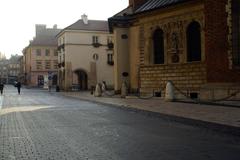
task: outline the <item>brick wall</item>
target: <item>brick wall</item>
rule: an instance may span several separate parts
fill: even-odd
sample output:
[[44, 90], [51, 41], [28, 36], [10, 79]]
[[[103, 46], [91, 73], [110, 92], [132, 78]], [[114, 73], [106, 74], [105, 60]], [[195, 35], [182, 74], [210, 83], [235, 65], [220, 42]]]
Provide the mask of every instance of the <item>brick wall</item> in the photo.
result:
[[207, 82], [236, 82], [240, 81], [240, 75], [239, 71], [229, 69], [228, 48], [228, 42], [227, 37], [228, 35], [227, 16], [226, 8], [227, 0], [205, 0], [205, 37], [206, 37], [205, 41], [207, 69]]
[[185, 64], [178, 64], [160, 65], [142, 66], [141, 65], [140, 70], [141, 90], [144, 92], [144, 90], [149, 92], [150, 91], [154, 89], [160, 89], [158, 88], [164, 89], [168, 80], [171, 80], [179, 89], [186, 90], [198, 91], [203, 84], [206, 83], [206, 68], [204, 63], [187, 63]]
[[144, 3], [148, 1], [146, 0], [129, 0], [129, 6], [133, 6], [134, 9], [136, 9]]

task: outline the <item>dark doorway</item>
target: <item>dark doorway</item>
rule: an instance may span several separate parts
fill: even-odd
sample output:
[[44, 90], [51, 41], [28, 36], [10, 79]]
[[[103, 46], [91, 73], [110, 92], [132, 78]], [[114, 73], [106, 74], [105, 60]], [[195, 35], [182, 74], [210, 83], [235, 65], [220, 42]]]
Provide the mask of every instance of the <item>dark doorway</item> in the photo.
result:
[[38, 86], [43, 86], [44, 84], [44, 76], [42, 75], [38, 75]]
[[160, 29], [156, 29], [154, 32], [153, 37], [153, 41], [154, 57], [154, 64], [163, 64], [164, 62], [164, 34], [162, 30]]
[[82, 70], [77, 70], [76, 69], [75, 74], [77, 74], [78, 80], [79, 90], [87, 90], [88, 88], [88, 77], [86, 72]]
[[57, 79], [58, 81], [57, 75], [53, 75], [52, 81], [52, 85], [57, 85]]

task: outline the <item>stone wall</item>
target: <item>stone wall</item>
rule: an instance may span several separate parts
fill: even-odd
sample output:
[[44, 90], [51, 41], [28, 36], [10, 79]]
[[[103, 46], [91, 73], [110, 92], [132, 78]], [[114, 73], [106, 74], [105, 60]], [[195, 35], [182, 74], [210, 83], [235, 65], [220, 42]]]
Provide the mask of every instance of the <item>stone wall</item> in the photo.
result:
[[152, 89], [159, 89], [162, 91], [164, 91], [167, 81], [170, 80], [173, 82], [176, 87], [184, 91], [199, 91], [202, 85], [206, 83], [206, 65], [203, 63], [187, 63], [185, 64], [180, 64], [182, 65], [177, 64], [165, 65], [156, 65], [142, 66], [140, 67], [140, 71], [141, 91], [144, 92], [150, 92], [154, 90]]

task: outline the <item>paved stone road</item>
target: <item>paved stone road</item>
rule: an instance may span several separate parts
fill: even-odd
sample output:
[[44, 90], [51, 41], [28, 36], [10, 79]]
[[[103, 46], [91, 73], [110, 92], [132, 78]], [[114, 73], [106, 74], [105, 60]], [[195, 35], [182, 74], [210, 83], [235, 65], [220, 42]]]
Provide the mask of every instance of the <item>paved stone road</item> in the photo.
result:
[[23, 90], [22, 95], [18, 95], [15, 87], [7, 86], [4, 96], [0, 97], [2, 104], [0, 119], [0, 160], [63, 160], [73, 160], [77, 159], [84, 160], [208, 160], [240, 160], [240, 137], [219, 133], [210, 130], [182, 124], [170, 120], [147, 116], [142, 114], [111, 107], [95, 104], [61, 96], [58, 97], [45, 91], [37, 90]]

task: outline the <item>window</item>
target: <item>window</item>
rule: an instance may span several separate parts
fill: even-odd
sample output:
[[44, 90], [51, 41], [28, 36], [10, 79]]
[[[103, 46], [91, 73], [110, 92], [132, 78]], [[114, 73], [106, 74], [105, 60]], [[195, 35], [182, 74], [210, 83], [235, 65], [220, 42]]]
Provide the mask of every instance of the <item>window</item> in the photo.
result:
[[233, 0], [232, 3], [232, 41], [233, 57], [233, 63], [234, 65], [238, 65], [239, 67], [240, 63], [240, 1], [238, 0]]
[[112, 37], [110, 36], [108, 37], [107, 38], [107, 43], [114, 43], [112, 41]]
[[37, 70], [41, 70], [42, 68], [42, 62], [40, 61], [36, 61], [36, 66]]
[[55, 63], [53, 65], [54, 69], [58, 69], [58, 61], [56, 60], [55, 59], [53, 63]]
[[58, 56], [58, 51], [56, 50], [54, 50], [54, 56]]
[[113, 55], [114, 54], [110, 53], [108, 54], [107, 55], [107, 62], [109, 65], [113, 65], [114, 64], [113, 59]]
[[187, 60], [188, 62], [197, 61], [201, 61], [201, 33], [200, 28], [201, 28], [199, 23], [195, 21], [191, 23], [190, 23], [187, 29]]
[[99, 43], [98, 40], [98, 36], [93, 36], [92, 39], [92, 43], [94, 44]]
[[51, 69], [51, 63], [48, 59], [46, 62], [45, 60], [45, 69]]
[[51, 50], [47, 49], [45, 51], [45, 56], [50, 56], [50, 51]]
[[41, 49], [37, 49], [36, 51], [36, 55], [39, 56], [41, 56]]
[[160, 29], [156, 29], [153, 35], [153, 42], [154, 58], [154, 64], [164, 64], [164, 34], [162, 30]]
[[113, 49], [114, 46], [112, 41], [112, 37], [108, 37], [107, 40], [108, 49]]

